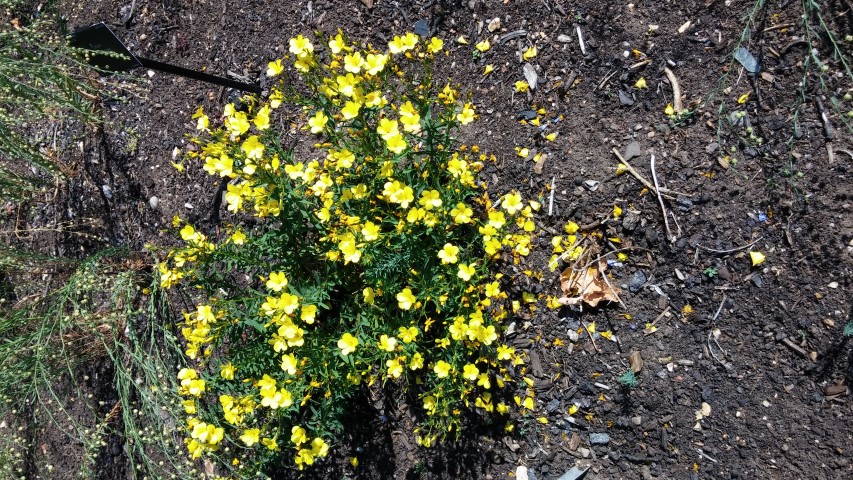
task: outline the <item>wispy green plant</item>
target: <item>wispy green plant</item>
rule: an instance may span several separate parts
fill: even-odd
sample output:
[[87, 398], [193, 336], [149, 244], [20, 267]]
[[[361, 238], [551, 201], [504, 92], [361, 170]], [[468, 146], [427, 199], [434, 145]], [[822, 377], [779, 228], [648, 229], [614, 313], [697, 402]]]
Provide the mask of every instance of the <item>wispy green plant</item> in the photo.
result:
[[[107, 437], [114, 436], [123, 443], [126, 460], [134, 477], [163, 478], [186, 478], [192, 468], [178, 454], [181, 438], [173, 436], [179, 405], [173, 372], [180, 352], [168, 327], [174, 323], [158, 282], [149, 285], [150, 273], [143, 260], [127, 258], [126, 252], [109, 250], [77, 263], [67, 261], [62, 265], [42, 264], [41, 268], [59, 279], [70, 264], [76, 267], [59, 288], [44, 292], [28, 293], [26, 298], [4, 306], [0, 319], [0, 418], [12, 417], [19, 422], [52, 423], [62, 426], [72, 445], [82, 445], [80, 474], [87, 478], [93, 476]], [[112, 385], [117, 402], [106, 406], [95, 399], [87, 402], [85, 419], [69, 411], [69, 398], [87, 399], [81, 365], [92, 361], [105, 361], [112, 365]], [[40, 256], [16, 252], [3, 256], [3, 269], [8, 272], [13, 258], [28, 260], [16, 266], [34, 269]]]
[[638, 385], [638, 381], [636, 375], [634, 371], [629, 369], [623, 374], [617, 378], [617, 382], [621, 385], [628, 388], [633, 388]]
[[44, 183], [46, 179], [64, 176], [60, 148], [56, 143], [56, 133], [61, 123], [68, 119], [93, 121], [97, 118], [94, 112], [97, 89], [85, 79], [80, 63], [74, 60], [79, 52], [69, 46], [59, 27], [58, 17], [43, 11], [35, 18], [25, 14], [22, 0], [0, 0], [0, 197], [8, 199], [21, 199]]

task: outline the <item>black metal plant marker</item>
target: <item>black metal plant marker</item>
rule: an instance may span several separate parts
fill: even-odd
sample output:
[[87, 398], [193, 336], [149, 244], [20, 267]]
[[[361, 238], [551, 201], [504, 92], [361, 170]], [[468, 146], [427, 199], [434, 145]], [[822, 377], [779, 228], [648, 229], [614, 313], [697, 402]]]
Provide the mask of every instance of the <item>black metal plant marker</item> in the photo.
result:
[[157, 61], [136, 56], [124, 45], [107, 25], [102, 22], [73, 32], [70, 37], [71, 46], [94, 51], [111, 52], [110, 54], [92, 53], [87, 57], [87, 62], [91, 65], [106, 71], [117, 72], [143, 67], [231, 88], [242, 91], [260, 94], [262, 89], [259, 85], [235, 81], [227, 78], [212, 75]]

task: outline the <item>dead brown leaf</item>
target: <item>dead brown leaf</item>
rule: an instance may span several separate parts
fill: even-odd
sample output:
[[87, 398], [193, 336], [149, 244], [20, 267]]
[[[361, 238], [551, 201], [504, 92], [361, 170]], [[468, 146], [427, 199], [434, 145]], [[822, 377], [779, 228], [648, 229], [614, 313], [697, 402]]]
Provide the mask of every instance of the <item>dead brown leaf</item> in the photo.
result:
[[575, 306], [583, 303], [591, 307], [597, 307], [601, 301], [618, 302], [619, 290], [610, 286], [603, 277], [607, 265], [605, 259], [599, 259], [596, 265], [589, 266], [579, 271], [570, 267], [563, 271], [561, 275], [561, 289], [564, 295], [557, 300], [563, 305], [570, 305]]

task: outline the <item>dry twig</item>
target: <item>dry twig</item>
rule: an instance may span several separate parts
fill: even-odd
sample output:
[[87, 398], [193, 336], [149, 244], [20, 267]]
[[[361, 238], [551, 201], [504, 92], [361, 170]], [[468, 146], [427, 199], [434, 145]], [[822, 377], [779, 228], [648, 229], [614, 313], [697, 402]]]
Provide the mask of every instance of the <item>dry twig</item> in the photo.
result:
[[683, 110], [683, 106], [681, 98], [681, 91], [679, 83], [676, 77], [672, 71], [668, 67], [664, 67], [664, 72], [668, 79], [671, 84], [673, 91], [673, 107], [676, 114], [680, 114]]
[[667, 233], [667, 237], [671, 244], [677, 240], [677, 237], [673, 235], [668, 222], [667, 213], [660, 191], [655, 169], [655, 155], [652, 153], [650, 162], [652, 175], [653, 177], [655, 190], [663, 215], [665, 228]]

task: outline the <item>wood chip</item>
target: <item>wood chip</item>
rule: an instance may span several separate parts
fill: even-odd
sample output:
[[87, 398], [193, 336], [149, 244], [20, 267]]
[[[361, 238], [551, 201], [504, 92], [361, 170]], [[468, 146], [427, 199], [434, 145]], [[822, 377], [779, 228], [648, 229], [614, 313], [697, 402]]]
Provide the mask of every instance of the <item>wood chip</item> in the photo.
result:
[[629, 358], [630, 367], [633, 372], [636, 373], [640, 372], [644, 364], [644, 362], [639, 351], [632, 351]]

